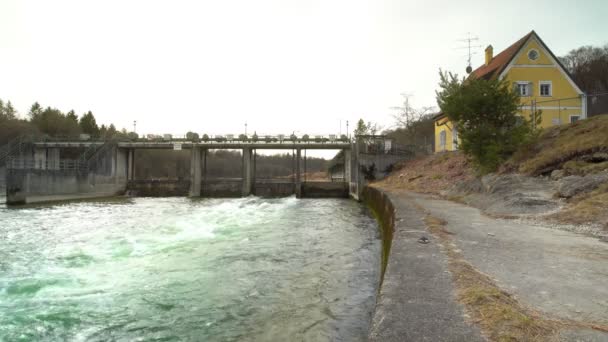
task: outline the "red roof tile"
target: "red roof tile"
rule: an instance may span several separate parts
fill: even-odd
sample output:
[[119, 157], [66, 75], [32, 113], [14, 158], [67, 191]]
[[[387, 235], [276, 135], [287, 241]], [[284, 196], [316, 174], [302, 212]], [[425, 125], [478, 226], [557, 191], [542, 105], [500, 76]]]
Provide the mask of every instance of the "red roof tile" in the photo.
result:
[[499, 76], [500, 74], [506, 67], [530, 37], [530, 36], [534, 34], [534, 31], [531, 32], [498, 54], [492, 59], [488, 65], [484, 64], [472, 72], [471, 75], [477, 78], [491, 79]]

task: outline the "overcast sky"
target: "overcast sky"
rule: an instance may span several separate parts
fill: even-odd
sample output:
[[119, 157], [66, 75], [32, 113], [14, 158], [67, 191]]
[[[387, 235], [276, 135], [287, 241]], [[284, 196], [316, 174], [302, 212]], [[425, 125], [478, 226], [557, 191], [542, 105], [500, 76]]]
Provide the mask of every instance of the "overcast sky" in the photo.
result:
[[[475, 45], [492, 44], [497, 53], [534, 29], [558, 56], [582, 45], [608, 44], [608, 1], [490, 1], [318, 0], [305, 0], [128, 1], [0, 0], [0, 99], [11, 100], [23, 116], [34, 101], [66, 111], [73, 109], [80, 114], [90, 109], [100, 122], [130, 128], [136, 119], [138, 133], [167, 133], [182, 134], [189, 130], [212, 134], [241, 133], [247, 121], [250, 133], [269, 134], [298, 132], [302, 134], [338, 133], [348, 119], [352, 128], [359, 117], [388, 126], [392, 124], [391, 107], [401, 104], [401, 93], [410, 93], [415, 106], [434, 106], [439, 68], [463, 74], [466, 66], [466, 50], [457, 49], [469, 32], [481, 39]], [[473, 67], [483, 62], [483, 47], [474, 49]]]

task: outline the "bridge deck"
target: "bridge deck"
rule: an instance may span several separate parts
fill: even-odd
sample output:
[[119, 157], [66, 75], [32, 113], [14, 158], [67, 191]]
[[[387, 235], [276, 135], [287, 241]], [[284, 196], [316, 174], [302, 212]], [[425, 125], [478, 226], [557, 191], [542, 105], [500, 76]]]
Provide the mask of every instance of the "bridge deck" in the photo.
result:
[[[262, 141], [252, 142], [244, 142], [240, 141], [236, 142], [211, 142], [195, 142], [173, 141], [152, 142], [148, 141], [134, 142], [118, 142], [118, 147], [123, 148], [146, 149], [174, 149], [176, 145], [180, 145], [182, 149], [190, 149], [193, 147], [212, 149], [241, 149], [245, 148], [258, 149], [323, 149], [327, 150], [344, 149], [351, 149], [350, 143], [341, 141], [317, 142], [311, 141], [307, 142], [301, 141], [266, 142]], [[54, 148], [67, 148], [88, 147], [96, 145], [102, 146], [105, 142], [97, 141], [48, 141], [46, 142], [36, 142], [35, 146], [39, 147]]]

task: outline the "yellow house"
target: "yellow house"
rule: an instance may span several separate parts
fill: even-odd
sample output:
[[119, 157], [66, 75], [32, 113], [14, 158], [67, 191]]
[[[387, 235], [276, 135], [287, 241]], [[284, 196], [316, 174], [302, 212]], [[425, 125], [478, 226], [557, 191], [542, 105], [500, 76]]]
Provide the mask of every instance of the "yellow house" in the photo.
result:
[[[470, 77], [488, 79], [505, 79], [512, 83], [515, 90], [519, 92], [521, 99], [520, 112], [522, 116], [529, 117], [532, 111], [537, 110], [542, 112], [541, 128], [573, 122], [587, 117], [585, 94], [577, 85], [558, 59], [536, 33], [532, 31], [512, 45], [495, 56], [491, 45], [485, 49], [485, 63], [471, 73]], [[458, 135], [455, 128], [445, 115], [440, 113], [435, 118], [435, 152], [458, 150]]]

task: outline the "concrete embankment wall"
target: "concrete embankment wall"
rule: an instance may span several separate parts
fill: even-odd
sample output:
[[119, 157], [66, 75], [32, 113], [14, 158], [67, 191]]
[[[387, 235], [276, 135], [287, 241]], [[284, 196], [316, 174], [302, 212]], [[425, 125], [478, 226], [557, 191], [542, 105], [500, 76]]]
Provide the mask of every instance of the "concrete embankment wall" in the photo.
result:
[[92, 174], [87, 174], [83, 175], [76, 172], [45, 170], [28, 170], [12, 169], [7, 171], [7, 202], [10, 204], [20, 204], [81, 199], [113, 196], [123, 194], [126, 189], [126, 177], [120, 177]]
[[5, 203], [6, 201], [6, 168], [4, 167], [0, 167], [0, 203]]
[[190, 188], [190, 180], [132, 180], [128, 182], [127, 189], [129, 196], [152, 197], [168, 197], [187, 196]]
[[308, 182], [302, 183], [302, 198], [349, 198], [349, 184], [342, 182], [321, 182]]
[[372, 211], [379, 223], [381, 232], [382, 242], [381, 275], [380, 283], [382, 283], [388, 262], [393, 236], [395, 221], [395, 208], [389, 197], [384, 192], [372, 187], [367, 186], [363, 188], [361, 195], [361, 199]]

